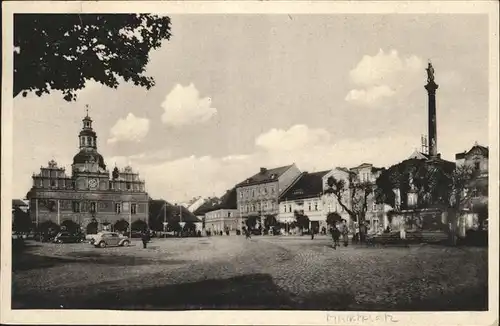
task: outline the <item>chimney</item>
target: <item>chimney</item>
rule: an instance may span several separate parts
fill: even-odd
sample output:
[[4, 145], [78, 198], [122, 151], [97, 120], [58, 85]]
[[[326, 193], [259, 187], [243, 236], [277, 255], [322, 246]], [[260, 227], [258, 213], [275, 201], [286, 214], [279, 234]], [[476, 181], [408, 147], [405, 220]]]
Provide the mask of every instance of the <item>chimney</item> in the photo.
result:
[[260, 173], [263, 174], [267, 172], [267, 169], [263, 167], [260, 168]]

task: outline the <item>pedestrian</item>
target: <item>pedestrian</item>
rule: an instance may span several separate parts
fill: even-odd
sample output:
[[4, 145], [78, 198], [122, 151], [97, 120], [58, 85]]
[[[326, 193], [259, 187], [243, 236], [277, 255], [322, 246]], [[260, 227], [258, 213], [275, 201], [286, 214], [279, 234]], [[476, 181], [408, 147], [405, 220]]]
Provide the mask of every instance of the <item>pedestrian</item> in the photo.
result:
[[359, 237], [360, 243], [364, 243], [366, 238], [367, 228], [365, 222], [361, 222], [359, 228]]
[[406, 237], [405, 224], [403, 220], [400, 223], [400, 239], [403, 241], [405, 241]]
[[147, 244], [149, 240], [149, 236], [147, 231], [145, 231], [147, 230], [143, 231], [141, 237], [143, 245], [144, 250], [145, 249], [147, 248]]
[[338, 245], [339, 246], [339, 240], [340, 234], [339, 230], [336, 224], [333, 224], [331, 230], [331, 232], [333, 240], [333, 248], [336, 249]]
[[348, 222], [344, 219], [342, 219], [342, 226], [341, 233], [343, 240], [344, 247], [347, 247], [348, 245], [348, 239], [349, 229], [347, 223]]
[[310, 229], [311, 236], [311, 240], [314, 240], [314, 229], [312, 226]]

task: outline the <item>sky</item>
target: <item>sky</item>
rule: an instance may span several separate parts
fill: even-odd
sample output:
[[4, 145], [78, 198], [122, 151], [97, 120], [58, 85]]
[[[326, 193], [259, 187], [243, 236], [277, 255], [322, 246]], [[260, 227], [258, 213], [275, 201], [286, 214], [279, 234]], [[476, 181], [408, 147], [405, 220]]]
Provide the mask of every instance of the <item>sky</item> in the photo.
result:
[[98, 136], [98, 151], [102, 154], [109, 169], [131, 165], [146, 182], [146, 188], [152, 198], [162, 198], [175, 203], [197, 196], [219, 196], [239, 182], [258, 172], [260, 167], [270, 168], [295, 163], [303, 172], [355, 166], [367, 162], [380, 167], [388, 167], [405, 159], [420, 146], [420, 136], [427, 133], [426, 65], [429, 59], [433, 63], [437, 85], [437, 147], [443, 158], [454, 161], [455, 153], [469, 149], [475, 142], [488, 146], [488, 21], [486, 16], [453, 14], [431, 15], [334, 14], [328, 15], [192, 15], [172, 15], [172, 38], [151, 54], [146, 74], [154, 78], [157, 84], [149, 90], [123, 82], [115, 91], [90, 81], [75, 102], [66, 102], [58, 91], [41, 97], [32, 94], [14, 99], [13, 158], [14, 180], [12, 197], [23, 198], [31, 186], [31, 175], [53, 158], [69, 172], [73, 157], [78, 151], [78, 136], [87, 104]]

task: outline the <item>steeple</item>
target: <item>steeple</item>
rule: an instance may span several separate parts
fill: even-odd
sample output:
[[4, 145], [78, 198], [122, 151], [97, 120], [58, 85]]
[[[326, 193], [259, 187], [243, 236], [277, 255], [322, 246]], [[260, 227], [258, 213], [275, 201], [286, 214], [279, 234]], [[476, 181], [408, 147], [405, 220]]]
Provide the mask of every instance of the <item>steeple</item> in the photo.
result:
[[88, 105], [86, 105], [86, 116], [82, 120], [83, 126], [82, 124], [82, 129], [79, 134], [79, 148], [82, 149], [89, 149], [87, 150], [97, 149], [97, 136], [95, 132], [92, 128], [92, 124], [93, 120], [90, 117], [88, 113]]

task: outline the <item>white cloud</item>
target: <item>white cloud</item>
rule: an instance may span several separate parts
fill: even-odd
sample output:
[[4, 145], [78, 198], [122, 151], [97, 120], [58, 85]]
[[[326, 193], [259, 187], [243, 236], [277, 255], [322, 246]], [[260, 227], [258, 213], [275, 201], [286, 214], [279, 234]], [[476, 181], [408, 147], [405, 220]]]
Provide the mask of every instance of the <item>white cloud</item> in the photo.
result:
[[395, 91], [385, 84], [380, 86], [376, 86], [370, 87], [366, 89], [354, 89], [349, 92], [346, 97], [345, 100], [349, 102], [353, 102], [358, 101], [363, 103], [368, 104], [372, 103], [382, 98], [386, 97], [390, 97], [394, 95]]
[[108, 143], [114, 143], [122, 141], [139, 142], [146, 136], [149, 130], [149, 120], [146, 118], [140, 118], [131, 113], [129, 113], [125, 119], [119, 119], [111, 129], [110, 132], [110, 138], [108, 139]]
[[256, 138], [255, 143], [258, 146], [270, 151], [274, 150], [285, 151], [297, 150], [328, 143], [330, 139], [330, 133], [324, 129], [311, 129], [305, 125], [295, 125], [287, 130], [279, 129], [272, 129], [267, 132], [262, 134]]
[[161, 118], [163, 123], [173, 126], [179, 126], [188, 125], [205, 122], [217, 113], [217, 109], [212, 107], [211, 106], [211, 97], [200, 98], [199, 92], [192, 82], [189, 86], [185, 87], [179, 84], [176, 85], [165, 98], [165, 99], [161, 105], [164, 110], [164, 112]]
[[[388, 137], [375, 136], [369, 139], [348, 139], [333, 143], [327, 131], [320, 129], [313, 129], [303, 125], [299, 125], [286, 130], [272, 129], [256, 138], [257, 150], [252, 153], [237, 153], [220, 157], [194, 155], [173, 159], [156, 160], [150, 159], [154, 153], [139, 154], [129, 157], [111, 158], [120, 166], [129, 164], [140, 172], [142, 177], [146, 182], [147, 190], [153, 198], [163, 198], [172, 202], [181, 202], [194, 196], [219, 196], [246, 178], [258, 172], [260, 167], [266, 167], [270, 168], [287, 165], [294, 163], [303, 171], [317, 171], [330, 169], [339, 166], [353, 167], [365, 162], [372, 163], [377, 166], [388, 166], [404, 159], [418, 146], [419, 138], [410, 136]], [[380, 149], [391, 148], [389, 152]]]
[[422, 60], [418, 56], [401, 57], [396, 50], [392, 50], [387, 54], [381, 48], [376, 55], [372, 56], [365, 55], [360, 61], [354, 69], [349, 72], [350, 81], [358, 87], [349, 91], [345, 98], [346, 101], [362, 105], [374, 105], [383, 100], [389, 98], [396, 96], [407, 96], [415, 87], [419, 87], [425, 79], [425, 66]]

